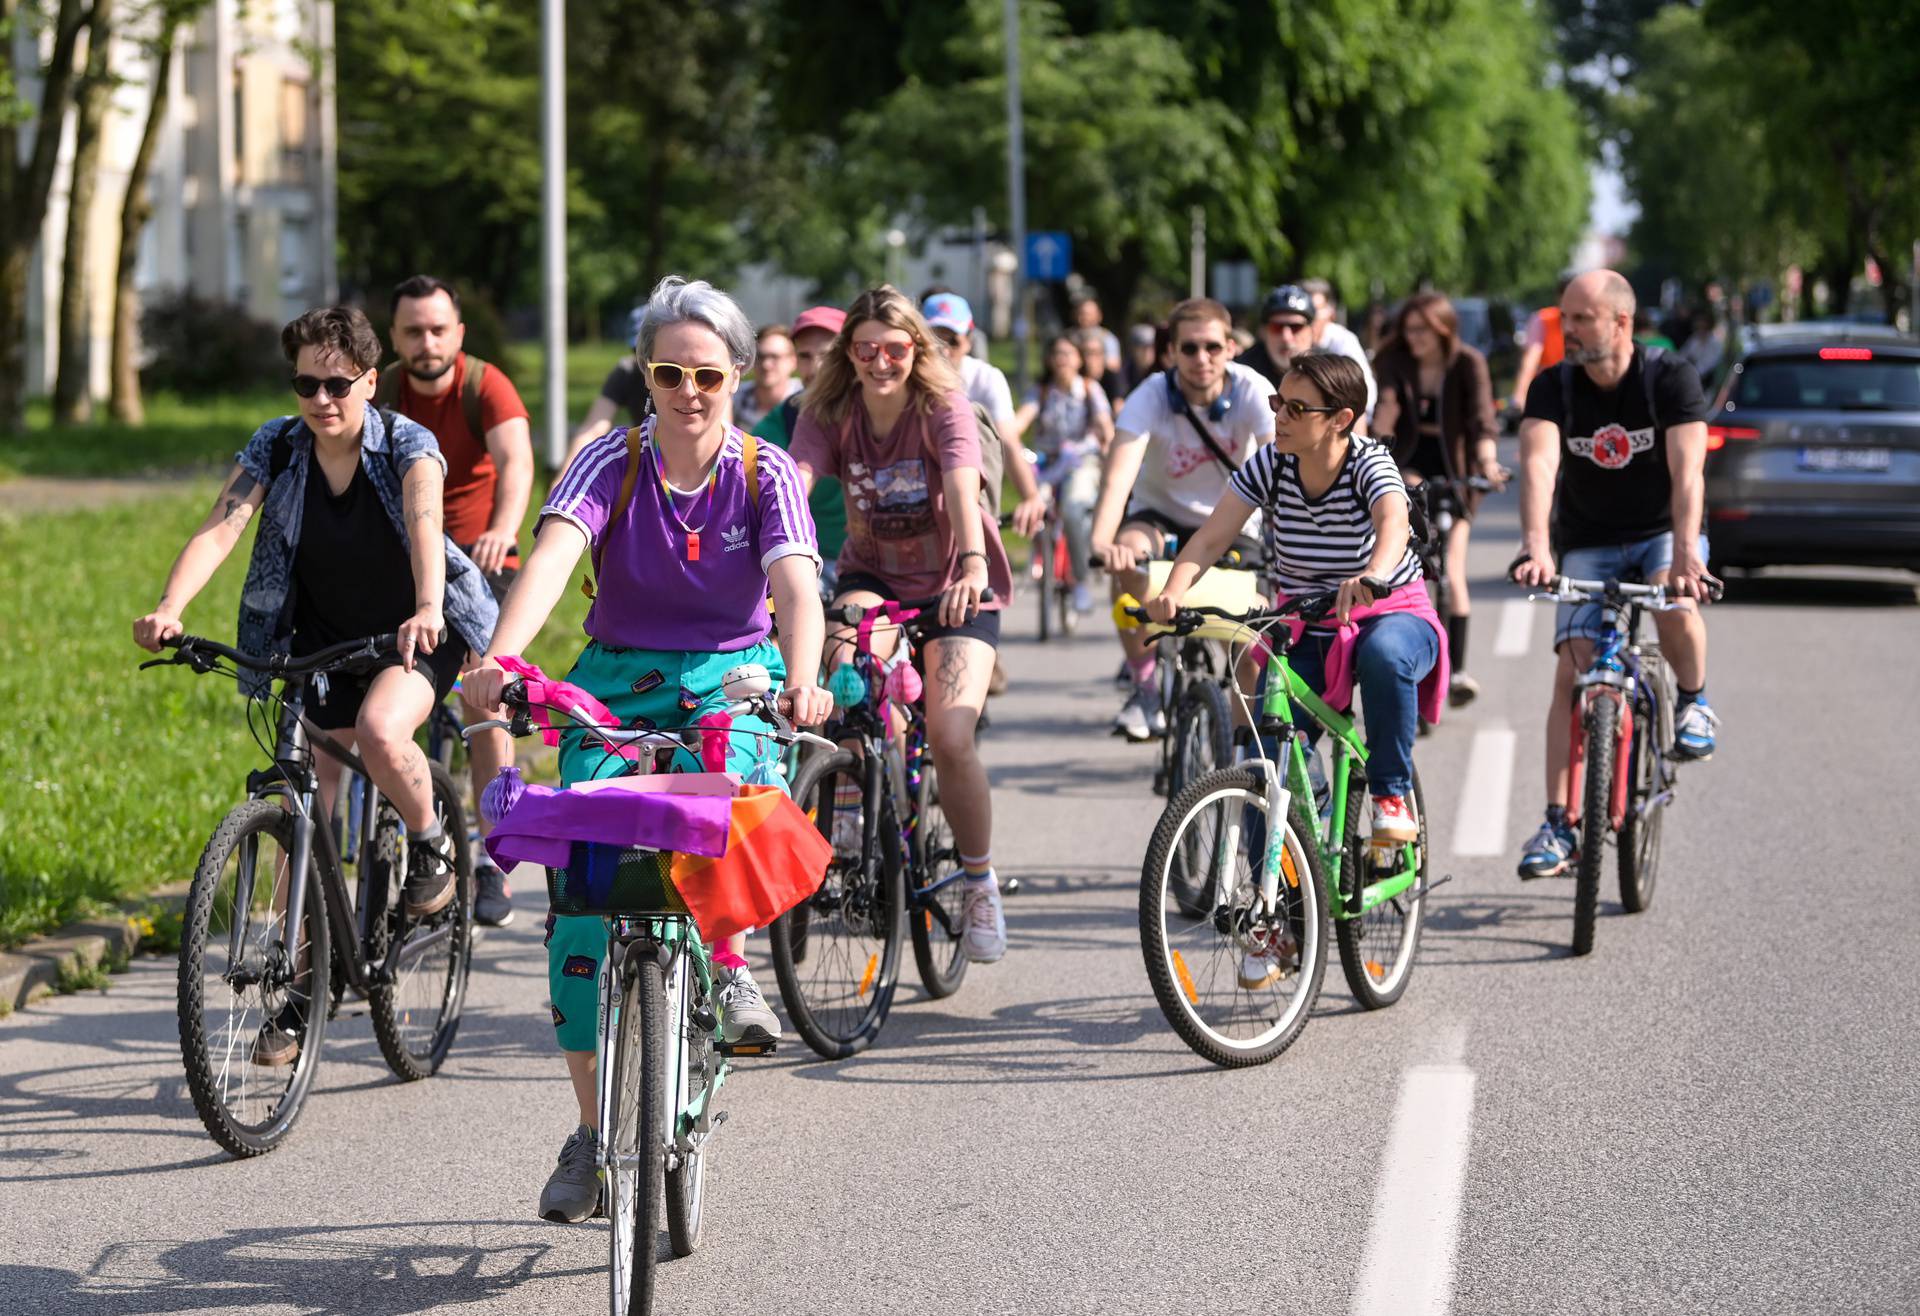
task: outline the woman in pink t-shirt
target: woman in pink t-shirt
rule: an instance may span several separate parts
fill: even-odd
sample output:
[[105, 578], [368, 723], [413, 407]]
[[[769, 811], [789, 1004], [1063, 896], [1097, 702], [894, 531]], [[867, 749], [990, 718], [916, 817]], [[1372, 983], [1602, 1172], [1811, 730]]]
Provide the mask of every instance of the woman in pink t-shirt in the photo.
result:
[[[871, 606], [887, 599], [912, 602], [939, 596], [936, 622], [925, 633], [927, 739], [939, 774], [943, 806], [966, 872], [963, 949], [973, 962], [996, 962], [1005, 951], [1004, 919], [991, 854], [991, 805], [987, 777], [974, 743], [999, 639], [999, 613], [1011, 594], [1011, 569], [995, 523], [981, 503], [980, 435], [959, 379], [912, 300], [885, 284], [856, 299], [806, 395], [790, 451], [809, 487], [815, 477], [834, 476], [842, 482], [848, 521], [835, 603]], [[828, 665], [846, 660], [850, 632], [829, 637]], [[892, 642], [877, 633], [877, 649]]]

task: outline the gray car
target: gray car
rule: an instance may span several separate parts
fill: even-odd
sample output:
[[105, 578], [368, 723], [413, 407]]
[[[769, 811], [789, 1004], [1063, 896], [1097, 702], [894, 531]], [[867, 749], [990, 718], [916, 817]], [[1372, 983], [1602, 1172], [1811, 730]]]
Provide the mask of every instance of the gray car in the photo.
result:
[[1711, 410], [1705, 476], [1708, 529], [1714, 566], [1746, 568], [1795, 564], [1897, 567], [1920, 571], [1920, 342], [1890, 329], [1818, 323], [1751, 328]]

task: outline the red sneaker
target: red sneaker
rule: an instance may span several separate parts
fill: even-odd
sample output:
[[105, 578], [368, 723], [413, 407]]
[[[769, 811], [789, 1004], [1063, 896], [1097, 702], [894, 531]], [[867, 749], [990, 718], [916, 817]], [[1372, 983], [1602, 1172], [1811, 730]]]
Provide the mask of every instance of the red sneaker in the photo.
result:
[[1374, 844], [1395, 846], [1414, 843], [1418, 836], [1418, 826], [1410, 798], [1401, 795], [1385, 796], [1372, 796], [1371, 829]]

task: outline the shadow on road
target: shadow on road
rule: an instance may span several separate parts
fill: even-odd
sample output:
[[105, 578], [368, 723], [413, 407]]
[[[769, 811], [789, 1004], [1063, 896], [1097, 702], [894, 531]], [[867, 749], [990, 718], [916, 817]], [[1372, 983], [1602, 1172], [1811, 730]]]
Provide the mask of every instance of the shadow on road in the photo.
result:
[[[1537, 963], [1570, 957], [1573, 894], [1569, 884], [1564, 891], [1546, 890], [1534, 893], [1437, 901], [1428, 913], [1422, 936], [1420, 967], [1441, 970], [1501, 964]], [[1618, 904], [1601, 904], [1602, 916], [1621, 911]]]
[[[530, 1286], [599, 1273], [599, 1267], [541, 1268], [557, 1244], [527, 1241], [478, 1241], [476, 1230], [530, 1229], [523, 1220], [505, 1221], [412, 1221], [362, 1225], [231, 1230], [205, 1241], [119, 1243], [106, 1248], [86, 1274], [33, 1265], [0, 1265], [0, 1287], [13, 1311], [83, 1311], [100, 1316], [287, 1308], [304, 1312], [352, 1311], [362, 1316], [389, 1316], [501, 1299], [511, 1293], [531, 1299]], [[417, 1241], [440, 1231], [447, 1243]]]

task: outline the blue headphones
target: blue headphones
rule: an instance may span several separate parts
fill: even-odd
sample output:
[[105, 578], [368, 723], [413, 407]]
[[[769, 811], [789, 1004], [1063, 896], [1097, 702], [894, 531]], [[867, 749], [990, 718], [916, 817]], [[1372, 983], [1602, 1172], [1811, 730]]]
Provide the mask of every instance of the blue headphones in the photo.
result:
[[[1223, 388], [1222, 393], [1210, 403], [1206, 414], [1209, 420], [1216, 423], [1222, 420], [1232, 408], [1231, 388]], [[1170, 409], [1177, 412], [1183, 408], [1185, 401], [1179, 390], [1177, 379], [1177, 368], [1171, 368], [1166, 371], [1164, 376], [1168, 393], [1168, 404]]]

